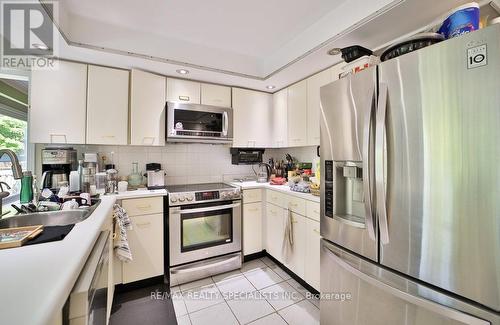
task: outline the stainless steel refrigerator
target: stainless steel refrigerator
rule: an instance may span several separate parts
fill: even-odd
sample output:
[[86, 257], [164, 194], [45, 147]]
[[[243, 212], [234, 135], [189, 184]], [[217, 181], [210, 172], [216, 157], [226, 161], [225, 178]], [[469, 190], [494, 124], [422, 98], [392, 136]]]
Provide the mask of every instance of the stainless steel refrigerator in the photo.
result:
[[496, 25], [407, 54], [321, 87], [321, 233], [322, 237], [321, 258], [321, 325], [371, 325], [500, 324], [500, 26]]

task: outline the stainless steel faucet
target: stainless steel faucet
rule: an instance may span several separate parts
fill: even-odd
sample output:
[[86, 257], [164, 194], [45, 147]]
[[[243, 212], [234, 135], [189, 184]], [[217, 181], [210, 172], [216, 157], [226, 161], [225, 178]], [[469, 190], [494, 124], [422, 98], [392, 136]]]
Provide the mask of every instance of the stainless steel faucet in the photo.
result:
[[[14, 179], [18, 179], [22, 178], [22, 168], [20, 164], [19, 165], [19, 160], [17, 156], [12, 150], [8, 149], [0, 149], [0, 159], [4, 154], [8, 155], [11, 161], [12, 165], [11, 167]], [[10, 195], [10, 193], [6, 191], [4, 191], [2, 184], [6, 185], [7, 189], [11, 189], [10, 188], [6, 183], [2, 182], [0, 182], [0, 217], [3, 216], [2, 209], [3, 201], [2, 203], [3, 198], [4, 198]]]

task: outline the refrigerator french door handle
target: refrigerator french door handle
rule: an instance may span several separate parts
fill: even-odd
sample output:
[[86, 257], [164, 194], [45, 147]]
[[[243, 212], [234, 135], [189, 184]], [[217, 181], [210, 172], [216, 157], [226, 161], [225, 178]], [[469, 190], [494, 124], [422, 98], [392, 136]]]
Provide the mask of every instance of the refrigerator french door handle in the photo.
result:
[[363, 141], [363, 150], [362, 154], [363, 158], [363, 184], [365, 212], [366, 220], [366, 224], [368, 231], [369, 236], [372, 240], [376, 240], [375, 231], [375, 223], [373, 210], [372, 205], [371, 180], [371, 173], [369, 169], [371, 165], [370, 156], [371, 128], [372, 122], [372, 114], [374, 109], [373, 104], [375, 94], [375, 90], [374, 88], [371, 95], [370, 108], [368, 111], [364, 120]]
[[386, 153], [384, 148], [385, 136], [385, 124], [387, 108], [387, 100], [388, 88], [387, 84], [381, 82], [379, 85], [379, 94], [376, 117], [375, 140], [375, 178], [376, 200], [377, 212], [379, 220], [380, 237], [382, 244], [389, 244], [389, 239], [388, 220], [386, 206], [385, 170], [384, 161]]
[[389, 285], [359, 270], [347, 262], [326, 246], [322, 246], [323, 251], [328, 254], [328, 255], [333, 261], [344, 269], [358, 278], [380, 289], [385, 291], [391, 295], [404, 300], [411, 304], [415, 305], [443, 316], [465, 324], [476, 325], [488, 325], [491, 323], [459, 311], [439, 304], [414, 294], [404, 289], [403, 290]]

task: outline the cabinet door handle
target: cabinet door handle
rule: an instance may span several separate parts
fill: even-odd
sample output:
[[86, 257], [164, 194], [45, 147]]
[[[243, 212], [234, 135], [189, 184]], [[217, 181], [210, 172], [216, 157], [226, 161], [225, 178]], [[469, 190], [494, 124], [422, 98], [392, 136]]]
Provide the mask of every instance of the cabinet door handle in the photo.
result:
[[313, 211], [315, 214], [319, 214], [320, 212], [316, 210], [314, 210]]
[[179, 100], [184, 101], [189, 101], [190, 99], [190, 97], [188, 96], [178, 96]]
[[104, 135], [101, 137], [106, 138], [115, 138], [115, 136], [113, 135]]
[[136, 223], [136, 226], [141, 227], [147, 227], [151, 225], [151, 222], [143, 222], [141, 223]]
[[259, 210], [256, 208], [252, 208], [247, 211], [251, 212], [255, 212]]
[[[153, 145], [155, 140], [155, 137], [143, 137], [143, 139], [142, 143], [144, 144], [148, 144]], [[145, 139], [146, 140], [149, 139], [152, 141], [149, 143], [145, 143]]]
[[318, 234], [320, 234], [320, 231], [316, 229], [313, 229], [314, 232]]
[[[52, 138], [57, 137], [63, 137], [64, 139], [64, 143], [67, 143], [67, 139], [66, 134], [49, 134], [50, 138], [50, 143], [54, 143], [54, 139]], [[56, 143], [58, 143], [57, 141]]]

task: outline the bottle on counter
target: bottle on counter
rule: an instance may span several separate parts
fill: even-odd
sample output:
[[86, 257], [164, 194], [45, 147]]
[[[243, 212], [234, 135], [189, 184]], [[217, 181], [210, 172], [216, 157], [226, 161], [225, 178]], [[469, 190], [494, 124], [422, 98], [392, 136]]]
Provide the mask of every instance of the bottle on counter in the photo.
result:
[[36, 176], [33, 176], [33, 183], [32, 187], [33, 195], [32, 203], [36, 206], [38, 207], [40, 196], [40, 190], [37, 184]]
[[33, 199], [33, 179], [32, 172], [30, 171], [24, 171], [23, 174], [21, 181], [20, 202], [22, 204], [28, 203], [32, 201]]

